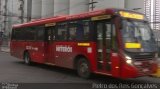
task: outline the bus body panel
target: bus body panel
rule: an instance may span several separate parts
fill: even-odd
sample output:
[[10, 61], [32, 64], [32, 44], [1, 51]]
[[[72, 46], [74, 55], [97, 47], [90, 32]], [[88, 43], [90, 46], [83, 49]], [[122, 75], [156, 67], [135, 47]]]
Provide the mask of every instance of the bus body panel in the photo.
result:
[[44, 54], [45, 50], [44, 49], [44, 42], [31, 42], [19, 41], [15, 42], [17, 41], [12, 41], [11, 44], [11, 55], [21, 59], [23, 59], [24, 55], [24, 53], [26, 50], [29, 54], [31, 58], [31, 62], [32, 61], [40, 63], [45, 63], [46, 58]]
[[10, 47], [11, 47], [10, 50], [11, 48], [10, 52], [11, 50], [11, 55], [21, 59], [23, 59], [23, 53], [26, 48], [25, 49], [27, 42], [23, 41], [12, 41]]
[[[78, 46], [78, 42], [55, 42], [55, 47], [56, 47], [54, 51], [56, 52], [54, 52], [55, 54], [55, 64], [58, 66], [65, 67], [73, 69], [74, 67], [74, 61], [76, 57], [76, 56], [81, 55], [87, 58], [91, 65], [92, 70], [95, 70], [95, 67], [92, 65], [96, 64], [94, 63], [95, 59], [94, 55], [95, 53], [93, 50], [93, 48], [95, 48], [93, 43], [90, 43], [91, 46], [87, 47]], [[92, 52], [89, 52], [90, 51]]]
[[116, 77], [120, 77], [120, 68], [121, 68], [120, 64], [121, 60], [118, 53], [112, 52], [111, 55], [111, 60], [112, 64], [111, 68], [112, 66], [112, 71], [111, 72], [112, 76]]
[[55, 50], [54, 52], [55, 48], [55, 43], [54, 42], [50, 43], [47, 43], [46, 41], [45, 46], [45, 55], [46, 59], [45, 63], [48, 63], [55, 64]]
[[26, 51], [27, 49], [29, 53], [32, 61], [40, 63], [45, 63], [46, 59], [45, 50], [45, 43], [43, 42], [29, 42], [26, 46]]

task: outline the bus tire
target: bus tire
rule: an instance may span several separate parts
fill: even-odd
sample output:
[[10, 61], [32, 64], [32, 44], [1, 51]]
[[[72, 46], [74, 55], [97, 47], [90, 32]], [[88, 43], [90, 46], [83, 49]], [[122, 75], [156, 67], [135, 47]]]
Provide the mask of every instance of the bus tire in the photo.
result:
[[25, 52], [24, 55], [24, 63], [28, 65], [31, 65], [31, 59], [28, 52]]
[[80, 58], [77, 63], [77, 72], [80, 77], [87, 79], [90, 77], [91, 73], [90, 74], [89, 62], [84, 58]]

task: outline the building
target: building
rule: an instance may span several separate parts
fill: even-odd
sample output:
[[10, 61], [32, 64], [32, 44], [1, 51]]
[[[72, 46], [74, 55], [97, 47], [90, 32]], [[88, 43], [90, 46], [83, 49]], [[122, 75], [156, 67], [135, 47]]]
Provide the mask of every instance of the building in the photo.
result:
[[151, 24], [152, 29], [155, 30], [160, 30], [160, 1], [158, 0], [144, 0], [145, 9], [144, 12]]
[[[0, 9], [1, 13], [0, 20], [1, 24], [0, 25], [0, 32], [2, 32], [7, 35], [9, 34], [11, 30], [11, 26], [14, 24], [21, 23], [36, 19], [50, 17], [59, 15], [63, 15], [76, 14], [84, 12], [106, 8], [112, 7], [115, 8], [124, 8], [141, 12], [141, 13], [144, 12], [147, 16], [150, 22], [154, 22], [152, 26], [155, 29], [159, 29], [160, 25], [159, 23], [154, 24], [155, 22], [159, 22], [160, 18], [159, 11], [160, 6], [159, 8], [160, 3], [156, 3], [159, 2], [160, 2], [159, 0], [0, 0]], [[155, 14], [151, 14], [152, 9], [156, 10], [152, 12]]]

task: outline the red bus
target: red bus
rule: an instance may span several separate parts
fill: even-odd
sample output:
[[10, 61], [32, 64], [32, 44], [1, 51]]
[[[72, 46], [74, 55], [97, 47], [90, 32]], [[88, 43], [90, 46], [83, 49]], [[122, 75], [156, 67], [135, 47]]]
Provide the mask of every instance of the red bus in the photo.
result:
[[79, 14], [77, 15], [59, 16], [43, 19], [35, 20], [27, 23], [15, 25], [13, 27], [11, 41], [10, 46], [10, 50], [11, 55], [18, 58], [23, 59], [26, 64], [31, 64], [31, 62], [34, 62], [46, 64], [77, 70], [79, 76], [84, 78], [88, 78], [92, 72], [93, 73], [107, 75], [112, 76], [118, 78], [133, 78], [142, 76], [146, 76], [156, 72], [157, 68], [157, 63], [156, 61], [157, 57], [157, 53], [156, 42], [154, 38], [153, 34], [148, 22], [143, 14], [128, 10], [111, 8], [107, 8], [109, 9], [100, 10]]

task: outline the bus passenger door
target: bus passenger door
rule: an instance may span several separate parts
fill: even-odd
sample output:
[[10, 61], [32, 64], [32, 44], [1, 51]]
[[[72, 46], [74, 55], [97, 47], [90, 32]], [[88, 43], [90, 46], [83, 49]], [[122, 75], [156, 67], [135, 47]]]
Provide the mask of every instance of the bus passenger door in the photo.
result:
[[[117, 61], [118, 56], [116, 54], [118, 54], [114, 52], [113, 49], [113, 44], [116, 44], [116, 37], [112, 36], [116, 34], [114, 24], [111, 23], [111, 21], [96, 21], [98, 22], [94, 22], [96, 23], [97, 35], [97, 68], [99, 72], [103, 72], [103, 73], [105, 72], [110, 75], [114, 74], [113, 73], [113, 72], [115, 65], [118, 66], [119, 64], [118, 62], [118, 65], [115, 61], [114, 63], [115, 58]], [[116, 58], [111, 55], [115, 54], [114, 56], [116, 56]]]
[[54, 47], [55, 35], [55, 27], [51, 26], [53, 27], [48, 27], [44, 30], [46, 30], [46, 35], [47, 47], [46, 45], [47, 49], [46, 47], [47, 53], [46, 51], [47, 55], [47, 61], [45, 62], [54, 64], [55, 63], [54, 54], [55, 56], [54, 52], [55, 46]]

